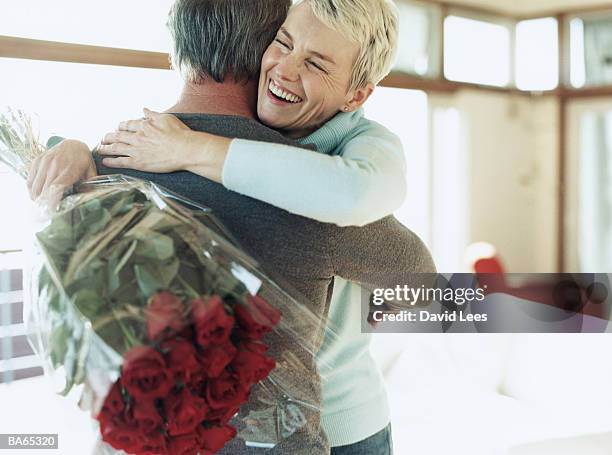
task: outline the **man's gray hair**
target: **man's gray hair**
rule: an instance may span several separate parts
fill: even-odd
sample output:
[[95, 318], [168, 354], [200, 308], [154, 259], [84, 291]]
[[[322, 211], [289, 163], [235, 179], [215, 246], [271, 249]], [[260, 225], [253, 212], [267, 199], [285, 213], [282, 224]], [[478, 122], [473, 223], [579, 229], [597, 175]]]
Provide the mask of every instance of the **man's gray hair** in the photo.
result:
[[168, 26], [173, 39], [173, 43], [171, 56], [173, 67], [178, 70], [187, 81], [197, 83], [207, 78], [211, 78], [218, 82], [222, 82], [229, 76], [240, 82], [258, 80], [262, 56], [284, 21], [291, 5], [291, 0], [177, 0], [172, 7], [168, 20]]

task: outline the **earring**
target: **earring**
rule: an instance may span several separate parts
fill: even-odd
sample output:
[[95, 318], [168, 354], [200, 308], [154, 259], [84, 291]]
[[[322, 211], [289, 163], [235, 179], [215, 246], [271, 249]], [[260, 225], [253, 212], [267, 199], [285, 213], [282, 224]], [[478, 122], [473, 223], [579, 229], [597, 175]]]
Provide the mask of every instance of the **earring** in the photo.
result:
[[348, 107], [344, 107], [344, 111], [347, 112], [349, 111], [349, 108]]

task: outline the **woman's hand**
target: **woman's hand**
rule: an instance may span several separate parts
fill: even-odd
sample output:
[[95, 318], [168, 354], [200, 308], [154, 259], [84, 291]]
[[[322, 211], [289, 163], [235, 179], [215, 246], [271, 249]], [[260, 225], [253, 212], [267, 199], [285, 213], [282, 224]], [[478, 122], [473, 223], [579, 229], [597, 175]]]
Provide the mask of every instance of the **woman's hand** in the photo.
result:
[[140, 120], [132, 120], [119, 123], [117, 131], [105, 135], [101, 144], [97, 150], [100, 155], [112, 156], [112, 158], [103, 158], [103, 164], [109, 167], [118, 168], [129, 168], [147, 172], [164, 173], [182, 170], [185, 156], [191, 153], [190, 129], [173, 115], [157, 113], [144, 109], [145, 117]]
[[223, 166], [231, 140], [202, 132], [194, 132], [173, 115], [157, 113], [144, 108], [145, 119], [121, 122], [117, 131], [107, 134], [98, 148], [99, 155], [113, 156], [102, 160], [104, 165], [115, 168], [126, 168], [155, 173], [166, 173], [184, 170], [193, 172], [220, 183]]

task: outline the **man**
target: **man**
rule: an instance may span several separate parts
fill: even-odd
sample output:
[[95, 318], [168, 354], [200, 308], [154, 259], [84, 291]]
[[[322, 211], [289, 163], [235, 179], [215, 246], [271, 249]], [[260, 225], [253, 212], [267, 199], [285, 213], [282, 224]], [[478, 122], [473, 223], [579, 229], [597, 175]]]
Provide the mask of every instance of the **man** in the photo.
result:
[[[124, 174], [147, 179], [211, 208], [247, 252], [257, 259], [266, 273], [302, 301], [317, 315], [327, 316], [335, 275], [359, 283], [369, 288], [391, 288], [407, 282], [410, 273], [430, 273], [435, 271], [429, 252], [418, 238], [391, 217], [362, 228], [341, 228], [296, 216], [262, 202], [228, 191], [221, 185], [187, 172], [153, 174], [123, 169]], [[174, 41], [173, 61], [185, 78], [185, 85], [177, 103], [166, 111], [174, 113], [192, 129], [211, 132], [223, 136], [281, 143], [292, 143], [276, 132], [260, 125], [254, 118], [257, 85], [261, 56], [283, 21], [291, 4], [290, 0], [178, 0], [173, 8], [169, 23]], [[66, 141], [36, 162], [29, 183], [34, 194], [51, 185], [69, 185], [80, 179], [99, 174], [115, 174], [118, 170], [105, 167], [98, 161], [94, 164], [84, 144], [73, 141]], [[328, 454], [330, 449], [316, 415], [310, 418], [307, 426], [279, 444], [271, 453], [291, 455], [298, 454]], [[258, 452], [235, 440], [222, 453], [243, 454]], [[303, 379], [314, 395], [318, 395], [318, 380], [315, 365], [310, 365], [312, 371]], [[306, 334], [315, 348], [321, 345], [323, 331]], [[305, 363], [309, 355], [297, 347], [290, 346]], [[292, 343], [284, 340], [284, 348]]]

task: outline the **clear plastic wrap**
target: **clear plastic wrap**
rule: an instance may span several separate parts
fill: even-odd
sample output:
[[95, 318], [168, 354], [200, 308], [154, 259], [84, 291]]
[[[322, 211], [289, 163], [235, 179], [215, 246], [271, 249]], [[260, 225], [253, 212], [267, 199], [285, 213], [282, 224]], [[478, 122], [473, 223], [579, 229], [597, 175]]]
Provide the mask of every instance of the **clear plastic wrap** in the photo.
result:
[[[77, 184], [66, 193], [44, 228], [36, 232], [36, 259], [26, 284], [25, 308], [31, 341], [37, 353], [46, 360], [49, 373], [63, 378], [65, 394], [77, 385], [84, 384], [81, 402], [100, 423], [101, 445], [130, 453], [217, 453], [229, 439], [238, 438], [252, 446], [273, 448], [298, 432], [317, 432], [321, 402], [319, 381], [312, 381], [317, 343], [312, 334], [321, 332], [326, 323], [261, 273], [257, 263], [240, 249], [210, 211], [147, 181], [118, 175], [102, 177]], [[26, 178], [30, 156], [24, 157], [16, 148], [15, 134], [11, 143], [1, 140], [0, 157]], [[44, 151], [33, 139], [23, 149]], [[327, 337], [334, 336], [332, 328], [324, 328]], [[16, 120], [3, 118], [4, 126]]]

